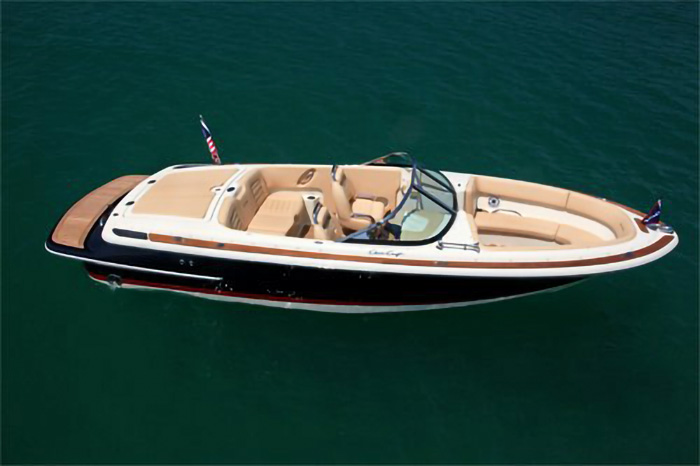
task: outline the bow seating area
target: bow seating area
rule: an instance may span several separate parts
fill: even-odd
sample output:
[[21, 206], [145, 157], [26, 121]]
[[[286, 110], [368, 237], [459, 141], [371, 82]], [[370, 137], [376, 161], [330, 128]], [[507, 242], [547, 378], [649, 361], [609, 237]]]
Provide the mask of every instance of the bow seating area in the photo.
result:
[[617, 207], [594, 197], [563, 189], [526, 182], [481, 176], [472, 176], [466, 187], [464, 205], [468, 221], [474, 225], [483, 245], [502, 248], [558, 247], [573, 248], [615, 244], [630, 240], [638, 233], [633, 221]]

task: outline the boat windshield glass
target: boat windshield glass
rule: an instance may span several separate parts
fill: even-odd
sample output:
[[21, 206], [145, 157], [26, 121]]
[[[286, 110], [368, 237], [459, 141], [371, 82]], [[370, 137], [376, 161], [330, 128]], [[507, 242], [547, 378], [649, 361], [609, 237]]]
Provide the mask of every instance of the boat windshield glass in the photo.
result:
[[423, 167], [411, 156], [405, 153], [393, 153], [366, 163], [368, 165], [404, 167], [410, 177], [411, 183], [403, 192], [403, 196], [394, 209], [381, 220], [367, 227], [346, 236], [338, 241], [361, 242], [367, 241], [376, 242], [423, 242], [441, 236], [451, 224], [456, 213], [457, 200], [453, 186], [441, 172]]

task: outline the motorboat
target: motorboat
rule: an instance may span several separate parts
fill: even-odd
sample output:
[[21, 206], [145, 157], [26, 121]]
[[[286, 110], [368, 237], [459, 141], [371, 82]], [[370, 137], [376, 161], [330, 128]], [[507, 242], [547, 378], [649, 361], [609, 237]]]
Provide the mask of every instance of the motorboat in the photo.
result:
[[171, 290], [214, 299], [288, 308], [354, 313], [419, 310], [461, 306], [521, 296], [567, 286], [592, 276], [637, 267], [661, 258], [678, 245], [678, 235], [665, 223], [645, 224], [644, 213], [614, 202], [567, 189], [511, 179], [441, 171], [424, 166], [407, 153], [395, 153], [358, 165], [267, 164], [175, 165], [148, 176], [136, 175], [122, 176], [90, 192], [71, 207], [52, 230], [45, 246], [49, 252], [81, 261], [92, 279], [117, 287]]

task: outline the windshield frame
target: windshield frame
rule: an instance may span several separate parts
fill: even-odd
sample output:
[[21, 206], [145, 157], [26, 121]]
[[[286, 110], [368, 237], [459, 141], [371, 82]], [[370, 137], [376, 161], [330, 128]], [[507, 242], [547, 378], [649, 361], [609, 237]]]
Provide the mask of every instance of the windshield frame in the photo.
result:
[[[362, 164], [373, 166], [392, 166], [406, 168], [411, 168], [411, 182], [402, 199], [391, 212], [378, 221], [373, 223], [367, 227], [336, 240], [337, 242], [401, 246], [412, 246], [430, 244], [442, 238], [452, 226], [457, 215], [458, 205], [456, 191], [445, 175], [438, 170], [426, 169], [410, 154], [403, 152], [394, 152]], [[357, 238], [362, 234], [367, 233], [387, 223], [395, 217], [409, 199], [414, 189], [444, 210], [451, 216], [444, 228], [432, 237], [420, 240], [394, 240]], [[448, 189], [452, 196], [452, 207], [448, 206], [442, 201], [426, 191], [418, 178], [419, 173], [428, 177], [444, 188]], [[408, 163], [387, 163], [388, 157], [402, 157]], [[441, 179], [429, 171], [439, 173], [445, 179]]]

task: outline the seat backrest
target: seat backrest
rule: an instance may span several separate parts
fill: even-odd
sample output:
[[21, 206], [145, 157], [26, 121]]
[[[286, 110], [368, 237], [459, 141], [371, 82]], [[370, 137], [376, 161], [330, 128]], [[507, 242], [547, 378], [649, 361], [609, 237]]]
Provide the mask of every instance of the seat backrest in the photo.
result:
[[476, 203], [478, 194], [476, 192], [476, 177], [473, 175], [471, 175], [465, 189], [465, 196], [464, 209], [468, 215], [475, 215], [476, 207]]
[[354, 190], [349, 180], [341, 167], [337, 167], [334, 175], [331, 180], [331, 188], [336, 210], [341, 222], [346, 219], [350, 219], [352, 215], [351, 201], [355, 195]]
[[225, 198], [219, 212], [218, 219], [220, 223], [230, 228], [238, 230], [245, 230], [269, 194], [267, 186], [263, 177], [258, 173], [253, 173], [239, 185], [234, 194]]
[[[634, 237], [637, 230], [632, 220], [622, 209], [603, 200], [583, 194], [559, 188], [522, 181], [505, 179], [483, 176], [471, 176], [465, 190], [465, 200], [464, 209], [466, 213], [474, 215], [479, 197], [493, 196], [512, 201], [564, 211], [599, 223], [610, 229], [615, 236], [615, 242], [625, 241]], [[561, 242], [596, 243], [595, 235], [586, 235], [587, 232], [569, 231], [565, 227], [561, 233]], [[476, 221], [480, 228], [484, 228], [484, 224], [489, 217], [485, 215], [476, 215]], [[509, 219], [514, 225], [519, 223], [518, 219]], [[551, 227], [544, 236], [549, 239]], [[569, 236], [575, 240], [569, 241]]]
[[221, 208], [219, 210], [218, 219], [219, 223], [232, 229], [243, 230], [241, 220], [235, 205], [235, 201], [234, 196], [229, 196], [224, 198]]
[[259, 173], [255, 173], [247, 180], [246, 185], [249, 188], [256, 205], [256, 211], [263, 203], [269, 194], [269, 189], [268, 191], [267, 185], [263, 177]]
[[566, 209], [569, 191], [564, 189], [523, 181], [483, 176], [476, 177], [472, 176], [467, 184], [465, 198], [465, 210], [470, 214], [470, 208], [476, 209], [476, 199], [481, 196], [493, 196], [504, 199], [539, 206], [562, 210]]
[[333, 240], [337, 238], [339, 233], [332, 216], [326, 207], [320, 206], [312, 221], [313, 223], [313, 231], [315, 239], [326, 240]]
[[632, 239], [636, 234], [636, 228], [631, 219], [618, 207], [596, 198], [581, 193], [571, 192], [569, 196], [566, 208], [567, 212], [587, 218], [601, 223], [610, 229], [615, 235], [617, 241]]
[[510, 214], [479, 212], [475, 218], [476, 224], [479, 232], [484, 233], [512, 235], [521, 237], [532, 238], [553, 242], [555, 238], [559, 224], [555, 222], [546, 220], [528, 217], [523, 217]]

